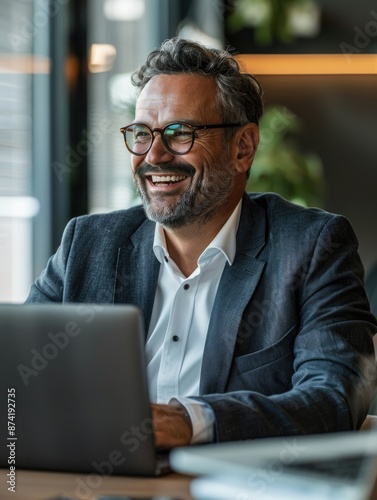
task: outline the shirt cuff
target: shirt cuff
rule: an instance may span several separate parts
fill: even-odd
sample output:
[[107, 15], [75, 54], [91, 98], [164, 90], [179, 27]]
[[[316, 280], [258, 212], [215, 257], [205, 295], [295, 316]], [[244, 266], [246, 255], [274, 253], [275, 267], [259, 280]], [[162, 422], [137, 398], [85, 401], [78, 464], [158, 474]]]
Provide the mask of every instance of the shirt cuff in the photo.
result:
[[168, 403], [178, 402], [184, 406], [190, 417], [192, 424], [193, 436], [192, 434], [191, 444], [208, 443], [214, 441], [214, 428], [215, 418], [213, 410], [208, 406], [206, 404], [193, 399], [184, 397], [185, 398], [172, 398]]

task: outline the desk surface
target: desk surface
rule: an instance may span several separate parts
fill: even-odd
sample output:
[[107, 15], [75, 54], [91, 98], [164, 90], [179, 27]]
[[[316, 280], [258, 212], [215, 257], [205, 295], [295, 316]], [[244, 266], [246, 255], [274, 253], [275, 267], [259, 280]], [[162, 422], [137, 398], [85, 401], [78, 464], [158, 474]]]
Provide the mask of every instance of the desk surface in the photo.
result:
[[17, 470], [16, 475], [16, 493], [7, 492], [7, 469], [0, 469], [0, 499], [10, 498], [16, 500], [47, 500], [62, 496], [71, 497], [76, 500], [93, 500], [102, 495], [109, 495], [140, 498], [153, 497], [171, 497], [178, 500], [192, 500], [189, 491], [190, 477], [178, 474], [171, 474], [158, 478], [148, 478], [116, 476], [105, 477], [95, 474], [91, 475], [85, 474], [63, 473]]

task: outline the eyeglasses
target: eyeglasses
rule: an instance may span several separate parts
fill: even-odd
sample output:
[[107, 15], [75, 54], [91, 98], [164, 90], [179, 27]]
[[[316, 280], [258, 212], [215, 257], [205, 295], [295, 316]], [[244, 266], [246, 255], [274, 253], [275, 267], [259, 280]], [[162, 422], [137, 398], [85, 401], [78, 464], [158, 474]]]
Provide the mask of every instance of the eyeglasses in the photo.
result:
[[188, 153], [191, 149], [197, 136], [195, 131], [202, 130], [219, 128], [240, 127], [242, 124], [221, 124], [199, 125], [193, 125], [181, 122], [178, 122], [169, 124], [163, 128], [158, 128], [152, 129], [146, 125], [141, 123], [134, 123], [120, 129], [124, 137], [125, 144], [128, 150], [133, 154], [137, 156], [143, 156], [149, 151], [155, 138], [155, 131], [161, 134], [162, 141], [166, 149], [173, 154], [178, 155], [183, 155]]

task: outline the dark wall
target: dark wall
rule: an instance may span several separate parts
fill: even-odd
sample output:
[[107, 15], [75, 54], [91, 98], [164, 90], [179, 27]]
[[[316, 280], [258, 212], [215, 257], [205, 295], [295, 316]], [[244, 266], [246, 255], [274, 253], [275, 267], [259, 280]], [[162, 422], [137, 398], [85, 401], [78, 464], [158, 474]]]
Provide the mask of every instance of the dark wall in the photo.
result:
[[[259, 78], [265, 90], [266, 105], [285, 105], [302, 120], [302, 140], [304, 145], [320, 155], [323, 163], [327, 188], [325, 209], [346, 215], [353, 225], [360, 241], [360, 253], [367, 272], [377, 260], [377, 75], [343, 76], [265, 76]], [[377, 53], [377, 4], [375, 0], [363, 0], [359, 2], [352, 0], [317, 0], [322, 7], [322, 22], [320, 35], [313, 39], [298, 39], [287, 45], [276, 43], [270, 46], [255, 46], [252, 29], [244, 29], [237, 33], [230, 33], [226, 28], [226, 42], [241, 53], [344, 53], [350, 51], [357, 53]], [[231, 10], [231, 0], [226, 9], [228, 14]]]
[[266, 105], [283, 104], [291, 110], [301, 119], [302, 125], [301, 137], [304, 147], [319, 154], [323, 164], [326, 183], [326, 201], [325, 208], [329, 211], [346, 215], [354, 226], [360, 242], [360, 254], [367, 270], [377, 260], [377, 76], [277, 76], [259, 78], [265, 90]]

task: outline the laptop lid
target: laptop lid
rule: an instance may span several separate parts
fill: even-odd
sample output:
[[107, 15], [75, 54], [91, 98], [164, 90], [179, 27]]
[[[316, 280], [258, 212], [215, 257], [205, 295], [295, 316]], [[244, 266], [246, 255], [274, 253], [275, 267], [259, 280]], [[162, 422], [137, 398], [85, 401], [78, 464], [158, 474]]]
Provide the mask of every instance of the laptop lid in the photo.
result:
[[53, 304], [7, 305], [0, 304], [0, 392], [1, 396], [0, 419], [0, 466], [7, 467], [13, 462], [17, 468], [86, 472], [94, 472], [100, 474], [154, 475], [162, 472], [156, 459], [144, 361], [144, 333], [141, 313], [136, 307], [129, 305]]
[[291, 500], [298, 499], [332, 500], [337, 497], [346, 500], [364, 500], [372, 498], [377, 472], [377, 431], [373, 429], [367, 431], [330, 433], [307, 436], [292, 436], [213, 444], [173, 450], [170, 456], [172, 469], [180, 472], [203, 476], [192, 482], [193, 497], [202, 500], [228, 500], [235, 498], [252, 499], [256, 498], [264, 500], [275, 498]]

